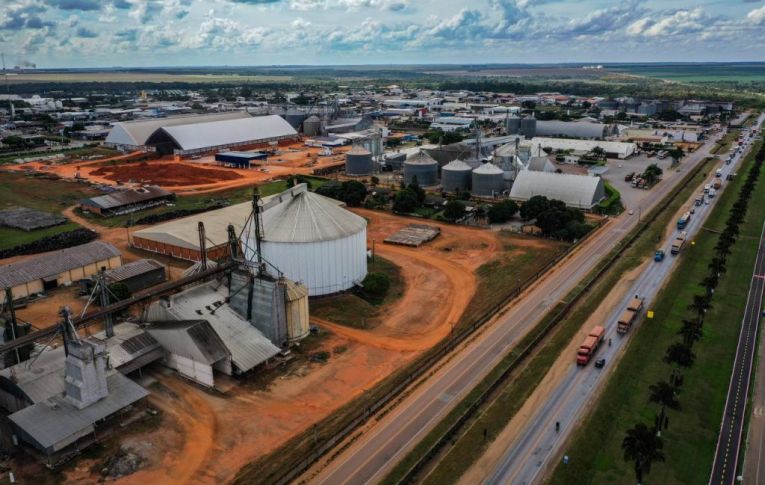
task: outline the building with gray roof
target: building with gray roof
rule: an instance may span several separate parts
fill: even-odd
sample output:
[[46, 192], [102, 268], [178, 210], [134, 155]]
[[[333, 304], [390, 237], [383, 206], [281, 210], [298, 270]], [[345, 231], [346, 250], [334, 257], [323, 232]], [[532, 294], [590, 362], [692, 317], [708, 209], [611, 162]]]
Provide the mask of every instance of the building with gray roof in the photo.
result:
[[68, 284], [94, 275], [103, 267], [110, 269], [119, 267], [122, 263], [121, 254], [114, 246], [102, 241], [94, 241], [86, 244], [43, 254], [30, 259], [0, 266], [0, 288], [12, 288], [14, 300], [53, 289], [60, 285]]
[[168, 201], [176, 198], [174, 193], [163, 189], [157, 186], [145, 186], [140, 188], [118, 190], [108, 194], [84, 199], [80, 201], [80, 207], [82, 210], [98, 214], [104, 216], [108, 216], [125, 214], [164, 204]]
[[178, 155], [188, 155], [267, 143], [271, 142], [297, 138], [298, 133], [285, 119], [277, 115], [262, 116], [206, 122], [183, 125], [167, 126], [162, 127], [149, 137], [147, 144], [155, 147], [158, 152], [165, 154], [174, 153]]
[[564, 121], [550, 120], [545, 121], [541, 120], [537, 120], [536, 136], [541, 137], [563, 137], [585, 139], [602, 139], [610, 134], [610, 129], [608, 125], [584, 121], [574, 121], [568, 122]]
[[603, 179], [597, 177], [569, 174], [550, 173], [524, 170], [517, 175], [510, 192], [510, 198], [516, 201], [523, 202], [534, 196], [544, 196], [550, 199], [561, 200], [569, 207], [589, 210], [606, 197]]
[[121, 122], [115, 123], [105, 141], [105, 145], [126, 150], [140, 150], [149, 148], [147, 143], [149, 138], [158, 130], [163, 127], [204, 123], [226, 120], [250, 118], [249, 114], [243, 111], [216, 113], [197, 115], [189, 115], [143, 120]]

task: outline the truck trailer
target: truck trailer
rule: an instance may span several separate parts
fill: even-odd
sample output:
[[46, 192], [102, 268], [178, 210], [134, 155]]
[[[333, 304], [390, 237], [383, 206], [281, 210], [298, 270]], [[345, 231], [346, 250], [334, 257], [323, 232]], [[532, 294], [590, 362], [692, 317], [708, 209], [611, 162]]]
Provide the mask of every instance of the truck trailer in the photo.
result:
[[690, 220], [691, 216], [690, 212], [685, 212], [677, 222], [677, 228], [681, 230], [685, 228]]
[[687, 236], [687, 232], [683, 231], [676, 237], [672, 244], [671, 249], [671, 255], [675, 255], [679, 254], [681, 250], [685, 243]]
[[628, 331], [642, 309], [644, 300], [636, 295], [631, 301], [628, 306], [619, 318], [617, 331], [623, 334]]
[[603, 340], [605, 333], [605, 328], [602, 326], [595, 326], [588, 335], [578, 349], [576, 359], [578, 365], [586, 365], [590, 360]]

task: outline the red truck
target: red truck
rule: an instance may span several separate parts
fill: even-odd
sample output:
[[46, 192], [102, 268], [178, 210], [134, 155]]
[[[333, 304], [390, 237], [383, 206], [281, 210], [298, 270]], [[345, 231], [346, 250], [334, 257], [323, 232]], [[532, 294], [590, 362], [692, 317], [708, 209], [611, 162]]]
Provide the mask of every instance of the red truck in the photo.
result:
[[605, 332], [605, 328], [602, 326], [595, 326], [580, 346], [577, 352], [577, 356], [576, 360], [578, 365], [586, 365], [591, 359], [600, 344], [603, 340]]
[[619, 319], [617, 331], [623, 334], [627, 332], [631, 327], [632, 324], [643, 307], [643, 299], [637, 296], [635, 296], [631, 301], [628, 306]]

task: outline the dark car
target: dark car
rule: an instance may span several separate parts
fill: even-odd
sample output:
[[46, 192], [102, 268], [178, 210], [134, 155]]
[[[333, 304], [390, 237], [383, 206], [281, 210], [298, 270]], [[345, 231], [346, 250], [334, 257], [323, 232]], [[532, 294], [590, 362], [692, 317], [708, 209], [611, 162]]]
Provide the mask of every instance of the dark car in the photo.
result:
[[596, 360], [594, 364], [595, 368], [603, 368], [605, 364], [606, 361], [605, 358], [601, 358], [601, 359]]

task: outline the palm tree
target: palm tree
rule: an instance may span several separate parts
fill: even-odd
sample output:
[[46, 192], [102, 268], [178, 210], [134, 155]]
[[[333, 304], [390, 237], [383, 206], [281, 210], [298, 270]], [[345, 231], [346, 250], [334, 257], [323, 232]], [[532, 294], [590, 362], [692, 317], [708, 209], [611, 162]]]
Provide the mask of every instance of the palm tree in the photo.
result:
[[649, 473], [651, 466], [654, 461], [664, 461], [665, 457], [662, 451], [663, 445], [662, 439], [656, 435], [655, 431], [642, 423], [638, 423], [633, 428], [628, 430], [626, 435], [622, 443], [622, 447], [625, 461], [633, 461], [636, 478], [638, 485], [642, 483], [643, 475]]
[[726, 272], [725, 260], [719, 257], [713, 257], [708, 266], [711, 271], [717, 274], [722, 274]]
[[704, 295], [694, 295], [692, 303], [686, 308], [695, 312], [696, 312], [697, 318], [700, 325], [703, 324], [703, 319], [704, 315], [711, 307], [709, 294]]
[[649, 386], [650, 395], [649, 397], [649, 401], [674, 410], [677, 410], [681, 407], [677, 397], [679, 393], [678, 387], [663, 380]]
[[683, 319], [681, 328], [677, 333], [683, 337], [683, 342], [690, 347], [697, 341], [701, 338], [703, 334], [699, 322], [695, 321], [696, 320]]
[[695, 360], [695, 354], [692, 352], [691, 347], [680, 341], [669, 346], [666, 351], [664, 359], [668, 364], [676, 364], [683, 367], [688, 367], [692, 366]]
[[719, 282], [719, 278], [718, 278], [716, 273], [714, 273], [705, 277], [700, 283], [700, 285], [707, 290], [707, 294], [711, 294], [717, 286]]

